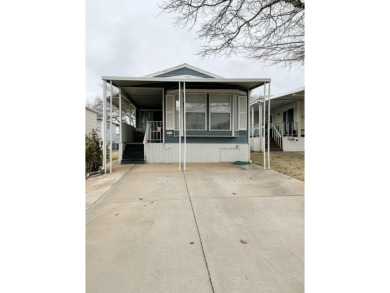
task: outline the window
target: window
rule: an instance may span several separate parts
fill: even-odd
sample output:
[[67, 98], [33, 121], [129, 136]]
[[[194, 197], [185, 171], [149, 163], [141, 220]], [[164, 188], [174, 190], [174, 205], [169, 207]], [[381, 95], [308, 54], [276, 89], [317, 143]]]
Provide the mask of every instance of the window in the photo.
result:
[[229, 94], [215, 94], [210, 96], [210, 130], [231, 130], [231, 98]]
[[186, 130], [206, 130], [206, 94], [186, 94]]
[[[206, 94], [186, 94], [186, 130], [206, 130]], [[175, 94], [175, 130], [179, 130], [179, 96]], [[184, 117], [183, 112], [183, 95], [182, 93], [181, 102], [180, 114], [181, 118], [181, 127], [183, 130], [183, 121]]]
[[116, 134], [118, 135], [120, 130], [119, 126], [116, 126]]

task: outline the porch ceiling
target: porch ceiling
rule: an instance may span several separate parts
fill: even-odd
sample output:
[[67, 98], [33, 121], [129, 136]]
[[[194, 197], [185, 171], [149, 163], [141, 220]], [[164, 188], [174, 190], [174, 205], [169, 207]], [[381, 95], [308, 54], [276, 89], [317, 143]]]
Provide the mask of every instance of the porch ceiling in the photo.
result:
[[122, 87], [122, 89], [132, 100], [136, 105], [135, 106], [139, 108], [146, 107], [144, 108], [155, 107], [162, 107], [162, 89], [156, 88], [133, 87]]

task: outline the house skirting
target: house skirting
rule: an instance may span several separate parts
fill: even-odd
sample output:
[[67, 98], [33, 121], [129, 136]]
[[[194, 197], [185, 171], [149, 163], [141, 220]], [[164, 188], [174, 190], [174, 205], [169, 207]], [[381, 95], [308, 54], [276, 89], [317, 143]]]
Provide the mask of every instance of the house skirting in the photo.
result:
[[[204, 144], [192, 143], [186, 145], [186, 162], [190, 163], [201, 162], [224, 162], [245, 161], [249, 161], [249, 144]], [[146, 160], [146, 163], [175, 163], [179, 162], [179, 144], [175, 143], [148, 143], [144, 145], [144, 152]], [[181, 143], [181, 152], [182, 156], [181, 160], [183, 163], [184, 149], [184, 145]]]
[[283, 137], [283, 151], [304, 151], [304, 144], [305, 138], [303, 137]]
[[251, 137], [250, 140], [250, 150], [253, 151], [260, 151], [261, 148], [260, 143], [260, 137]]

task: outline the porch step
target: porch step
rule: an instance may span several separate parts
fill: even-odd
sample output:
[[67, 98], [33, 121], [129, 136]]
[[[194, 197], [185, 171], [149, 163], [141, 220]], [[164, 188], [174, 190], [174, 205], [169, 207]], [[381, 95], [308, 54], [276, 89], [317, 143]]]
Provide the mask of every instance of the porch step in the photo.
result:
[[[283, 151], [283, 149], [278, 146], [278, 145], [272, 137], [270, 137], [270, 151], [272, 152], [279, 151]], [[268, 141], [266, 141], [265, 144], [266, 150], [268, 147]]]
[[126, 146], [122, 156], [121, 164], [145, 164], [144, 155], [144, 144], [142, 143], [128, 143], [130, 144], [126, 144]]
[[121, 162], [121, 164], [145, 164], [145, 160], [139, 160], [127, 159], [123, 159]]

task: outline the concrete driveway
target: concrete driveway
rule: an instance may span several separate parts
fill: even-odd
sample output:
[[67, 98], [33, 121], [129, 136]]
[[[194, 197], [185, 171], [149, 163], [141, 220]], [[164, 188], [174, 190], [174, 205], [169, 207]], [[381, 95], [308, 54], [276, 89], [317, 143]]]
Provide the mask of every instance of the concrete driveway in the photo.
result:
[[255, 165], [236, 166], [230, 163], [214, 164], [187, 164], [187, 172], [178, 171], [178, 164], [159, 164], [133, 165], [102, 195], [87, 205], [86, 224], [86, 280], [87, 292], [258, 292], [304, 292], [304, 182]]

